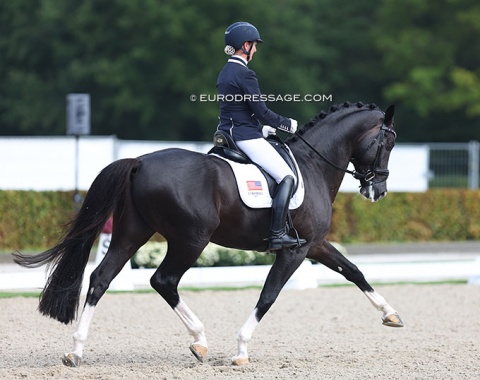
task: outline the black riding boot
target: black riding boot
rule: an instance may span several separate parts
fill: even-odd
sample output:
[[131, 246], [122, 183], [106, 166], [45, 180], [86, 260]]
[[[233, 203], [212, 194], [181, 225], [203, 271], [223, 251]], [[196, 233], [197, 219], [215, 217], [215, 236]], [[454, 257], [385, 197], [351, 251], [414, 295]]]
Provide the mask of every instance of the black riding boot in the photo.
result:
[[292, 196], [294, 184], [294, 180], [292, 176], [286, 176], [278, 186], [275, 192], [272, 204], [272, 216], [270, 229], [269, 246], [269, 250], [278, 250], [285, 248], [299, 246], [307, 242], [303, 239], [299, 239], [293, 238], [286, 233], [286, 223], [290, 200]]

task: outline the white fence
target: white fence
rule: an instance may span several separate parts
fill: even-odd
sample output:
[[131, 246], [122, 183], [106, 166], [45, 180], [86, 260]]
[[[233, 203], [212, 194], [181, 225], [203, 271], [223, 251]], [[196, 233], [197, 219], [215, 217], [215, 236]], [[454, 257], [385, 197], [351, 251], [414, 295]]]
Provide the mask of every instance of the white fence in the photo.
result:
[[[196, 142], [171, 142], [120, 140], [113, 136], [100, 137], [96, 136], [87, 136], [77, 139], [72, 136], [56, 136], [54, 137], [0, 137], [0, 190], [33, 190], [37, 191], [52, 190], [56, 191], [81, 190], [87, 190], [100, 170], [115, 160], [122, 158], [135, 157], [158, 150], [175, 147], [206, 153], [211, 147], [212, 143]], [[388, 182], [388, 191], [401, 192], [417, 192], [426, 191], [428, 187], [429, 159], [428, 145], [409, 145], [397, 144], [391, 155], [389, 167], [390, 175]], [[347, 174], [340, 190], [346, 192], [357, 192], [359, 183]]]
[[428, 145], [430, 152], [430, 166], [429, 181], [430, 187], [445, 187], [468, 188], [472, 190], [477, 190], [479, 186], [480, 154], [480, 143], [477, 141], [471, 141], [467, 143], [429, 143]]
[[[391, 283], [463, 281], [473, 284], [480, 284], [480, 259], [476, 255], [428, 254], [414, 253], [416, 254], [378, 255], [358, 255], [350, 258], [360, 269], [368, 280], [372, 283]], [[180, 283], [180, 287], [191, 287], [200, 288], [262, 286], [267, 276], [271, 266], [267, 265], [253, 266], [198, 268], [191, 268], [185, 275]], [[13, 264], [0, 265], [0, 291], [23, 290], [40, 290], [45, 286], [46, 278], [44, 267], [32, 269], [21, 268]], [[300, 289], [315, 288], [319, 286], [345, 284], [349, 283], [344, 277], [320, 264], [312, 265], [309, 261], [305, 261], [293, 275], [286, 285], [285, 289]], [[156, 269], [132, 269], [127, 265], [122, 272], [114, 279], [109, 290], [125, 290], [146, 289], [150, 288], [150, 278]], [[87, 291], [90, 275], [96, 266], [92, 263], [88, 263], [83, 282], [83, 293]]]

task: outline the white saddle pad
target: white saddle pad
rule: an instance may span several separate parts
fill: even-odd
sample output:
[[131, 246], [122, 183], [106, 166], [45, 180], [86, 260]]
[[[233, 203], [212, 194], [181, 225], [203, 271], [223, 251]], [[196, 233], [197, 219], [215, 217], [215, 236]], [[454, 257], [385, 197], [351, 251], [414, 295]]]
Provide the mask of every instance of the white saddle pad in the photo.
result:
[[[251, 208], [271, 208], [272, 204], [272, 199], [269, 192], [267, 181], [265, 177], [258, 167], [252, 164], [243, 164], [228, 160], [216, 154], [211, 154], [227, 162], [228, 162], [233, 171], [237, 184], [240, 196], [245, 205]], [[293, 210], [300, 207], [304, 199], [305, 192], [303, 178], [296, 162], [295, 163], [297, 168], [299, 185], [290, 202], [289, 209]]]

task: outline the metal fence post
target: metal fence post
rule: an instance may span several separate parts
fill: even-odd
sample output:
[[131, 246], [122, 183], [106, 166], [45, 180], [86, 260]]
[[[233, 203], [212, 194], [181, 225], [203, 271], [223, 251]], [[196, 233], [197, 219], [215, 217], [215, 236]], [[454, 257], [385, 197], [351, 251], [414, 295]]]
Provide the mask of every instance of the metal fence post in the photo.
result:
[[473, 190], [477, 190], [479, 186], [479, 151], [480, 143], [477, 141], [470, 141], [468, 147], [469, 156], [468, 171], [469, 169], [468, 178], [468, 183], [469, 189]]

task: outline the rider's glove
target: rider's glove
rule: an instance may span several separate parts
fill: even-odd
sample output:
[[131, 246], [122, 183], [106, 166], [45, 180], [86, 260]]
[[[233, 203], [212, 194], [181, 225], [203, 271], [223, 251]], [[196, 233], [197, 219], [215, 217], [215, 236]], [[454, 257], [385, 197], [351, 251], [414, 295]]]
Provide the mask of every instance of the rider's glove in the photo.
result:
[[291, 125], [289, 133], [293, 134], [297, 131], [297, 127], [298, 125], [297, 120], [293, 119], [290, 119], [291, 123]]
[[275, 135], [276, 133], [276, 129], [270, 126], [266, 125], [264, 125], [262, 129], [262, 133], [264, 138], [266, 138], [270, 135]]

